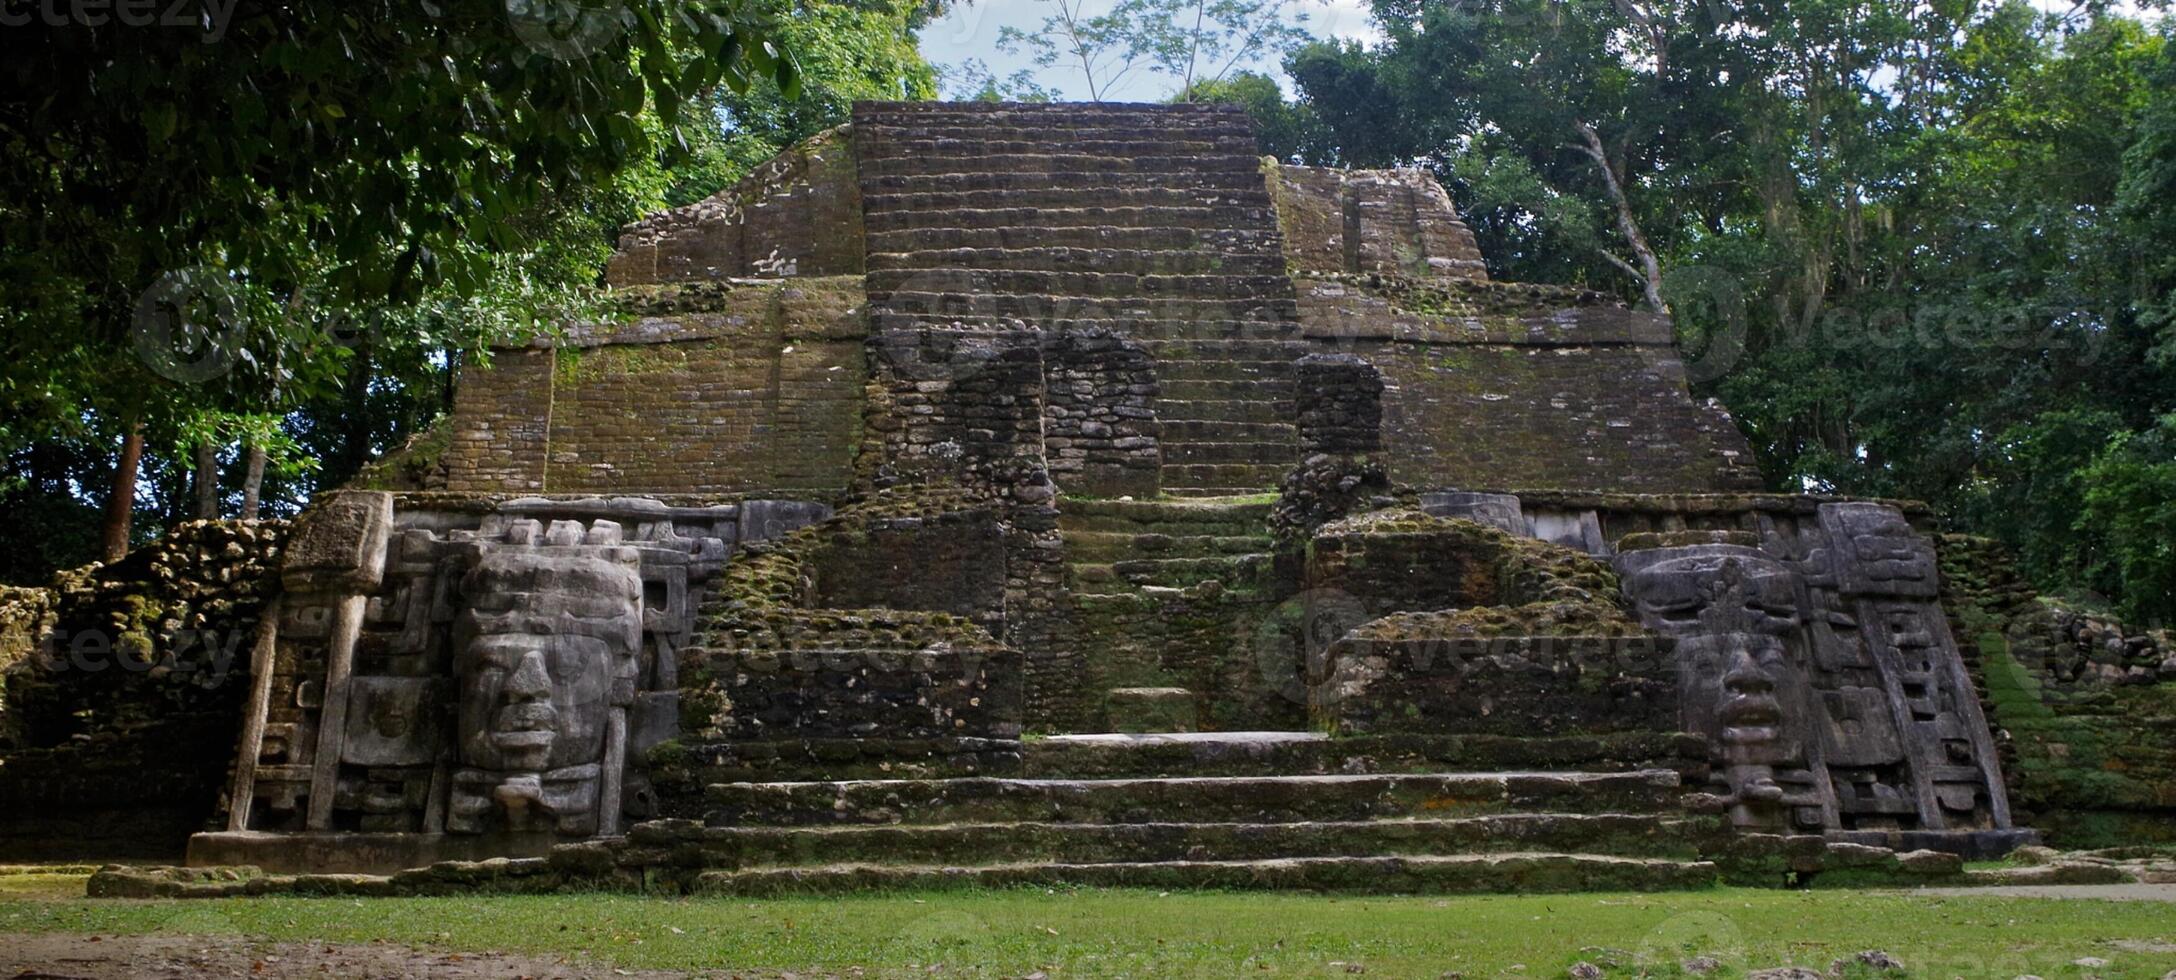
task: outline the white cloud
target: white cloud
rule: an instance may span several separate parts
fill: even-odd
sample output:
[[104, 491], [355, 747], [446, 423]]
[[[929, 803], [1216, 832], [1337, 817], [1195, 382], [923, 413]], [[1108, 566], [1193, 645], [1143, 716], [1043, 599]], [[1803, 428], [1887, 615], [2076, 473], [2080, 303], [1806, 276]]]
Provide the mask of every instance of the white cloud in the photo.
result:
[[1316, 4], [1309, 4], [1310, 28], [1319, 36], [1359, 40], [1370, 43], [1383, 37], [1379, 27], [1373, 20], [1371, 5], [1365, 0], [1321, 0]]

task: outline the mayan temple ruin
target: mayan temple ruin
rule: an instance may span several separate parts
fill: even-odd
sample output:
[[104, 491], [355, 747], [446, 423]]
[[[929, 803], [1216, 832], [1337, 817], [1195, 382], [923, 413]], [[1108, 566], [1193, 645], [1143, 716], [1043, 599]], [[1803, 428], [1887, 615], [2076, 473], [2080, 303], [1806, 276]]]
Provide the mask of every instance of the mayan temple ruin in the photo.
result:
[[[0, 619], [8, 643], [31, 644], [77, 620], [120, 623], [150, 651], [200, 626], [219, 636], [167, 673], [14, 671], [8, 689], [4, 844], [76, 835], [186, 849], [187, 870], [102, 874], [107, 894], [384, 893], [591, 888], [729, 894], [953, 883], [1489, 891], [1948, 881], [2087, 812], [2101, 829], [2165, 821], [2176, 800], [2176, 732], [2123, 718], [2130, 667], [2167, 654], [2117, 634], [2112, 676], [2094, 638], [1990, 676], [1981, 635], [2047, 636], [1986, 542], [1941, 533], [1921, 504], [1766, 493], [1734, 420], [1692, 391], [1668, 320], [1592, 292], [1494, 281], [1446, 192], [1424, 172], [1314, 169], [1265, 161], [1243, 110], [1209, 105], [858, 103], [848, 124], [797, 146], [719, 195], [627, 226], [606, 274], [619, 312], [467, 365], [440, 424], [289, 524], [203, 525]], [[2022, 678], [2078, 699], [2047, 718], [2003, 705]], [[2118, 766], [2086, 757], [2111, 742], [2154, 747]]]

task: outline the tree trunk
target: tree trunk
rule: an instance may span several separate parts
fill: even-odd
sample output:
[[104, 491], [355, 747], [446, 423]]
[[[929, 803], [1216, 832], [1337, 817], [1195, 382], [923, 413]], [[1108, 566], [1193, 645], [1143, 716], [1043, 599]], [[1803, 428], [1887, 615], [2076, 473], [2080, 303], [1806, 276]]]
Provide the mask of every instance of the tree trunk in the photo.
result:
[[243, 489], [243, 497], [240, 516], [242, 520], [254, 520], [258, 518], [262, 482], [266, 465], [266, 452], [260, 440], [251, 439], [246, 448], [246, 465]]
[[1584, 121], [1575, 124], [1585, 144], [1580, 149], [1595, 162], [1603, 177], [1611, 200], [1619, 229], [1639, 264], [1638, 277], [1642, 280], [1643, 298], [1652, 311], [1668, 316], [1670, 312], [1663, 298], [1662, 287], [1663, 273], [1657, 256], [1638, 224], [1631, 207], [1624, 182], [1597, 131]]
[[346, 426], [341, 445], [333, 467], [326, 475], [329, 485], [341, 484], [353, 477], [371, 457], [371, 421], [368, 409], [368, 396], [374, 369], [372, 344], [366, 335], [354, 350], [343, 392], [343, 406]]
[[136, 492], [137, 479], [144, 441], [141, 422], [131, 421], [123, 440], [102, 523], [102, 558], [109, 563], [124, 559], [130, 548], [132, 515]]
[[216, 520], [220, 515], [220, 502], [217, 446], [209, 437], [198, 443], [195, 449], [194, 471], [195, 499], [195, 518], [199, 520]]

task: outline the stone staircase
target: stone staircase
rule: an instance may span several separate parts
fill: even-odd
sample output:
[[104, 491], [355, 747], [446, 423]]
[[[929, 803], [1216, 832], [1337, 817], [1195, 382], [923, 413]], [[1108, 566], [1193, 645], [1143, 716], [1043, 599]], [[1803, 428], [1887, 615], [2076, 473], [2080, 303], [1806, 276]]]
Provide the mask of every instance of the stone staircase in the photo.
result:
[[634, 827], [624, 841], [600, 846], [595, 862], [644, 874], [653, 889], [738, 895], [892, 887], [1079, 885], [1161, 888], [1302, 888], [1339, 891], [1468, 892], [1703, 888], [1717, 880], [1717, 866], [1702, 859], [1722, 831], [1720, 820], [1679, 810], [1680, 774], [1668, 767], [1611, 771], [1449, 772], [1427, 752], [1397, 754], [1372, 743], [1340, 745], [1305, 733], [1238, 733], [1217, 735], [1059, 736], [1027, 743], [1024, 775], [1014, 777], [738, 782], [709, 785], [704, 819], [658, 821]]
[[1076, 594], [1099, 595], [1138, 594], [1145, 588], [1186, 588], [1214, 578], [1229, 587], [1255, 584], [1270, 571], [1273, 543], [1266, 523], [1272, 504], [1266, 500], [1201, 499], [1180, 501], [1066, 500], [1061, 507], [1058, 526], [1065, 540], [1070, 587]]
[[1251, 127], [1242, 110], [1217, 106], [862, 103], [853, 113], [866, 234], [869, 311], [875, 329], [1028, 324], [1050, 333], [1101, 327], [1140, 343], [1157, 361], [1163, 492], [1183, 496], [1214, 496], [1271, 490], [1297, 459], [1297, 439], [1291, 420], [1298, 323], [1297, 303]]
[[1191, 731], [1203, 726], [1202, 696], [1221, 682], [1217, 652], [1233, 638], [1232, 611], [1253, 596], [1268, 596], [1277, 567], [1266, 522], [1271, 504], [1258, 500], [1187, 499], [1154, 501], [1066, 500], [1060, 506], [1059, 529], [1066, 546], [1069, 628], [1066, 635], [1102, 709], [1087, 712], [1088, 724], [1123, 732]]

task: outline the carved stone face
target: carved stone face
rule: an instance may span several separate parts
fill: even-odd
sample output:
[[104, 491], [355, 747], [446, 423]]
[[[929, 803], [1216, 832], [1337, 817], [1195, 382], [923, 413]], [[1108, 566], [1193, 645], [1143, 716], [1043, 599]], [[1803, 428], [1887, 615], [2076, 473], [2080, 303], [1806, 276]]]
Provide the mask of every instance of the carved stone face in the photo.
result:
[[1795, 702], [1803, 681], [1791, 659], [1788, 640], [1798, 629], [1795, 584], [1789, 569], [1757, 552], [1725, 546], [1703, 546], [1647, 565], [1630, 574], [1625, 585], [1644, 623], [1675, 638], [1687, 726], [1706, 735], [1746, 761], [1782, 761], [1793, 741], [1784, 705]]
[[463, 764], [498, 771], [541, 771], [592, 762], [600, 756], [610, 689], [610, 653], [605, 644], [591, 637], [503, 634], [475, 638], [466, 648], [461, 673], [463, 688], [459, 724]]
[[1682, 639], [1678, 647], [1682, 668], [1701, 678], [1700, 687], [1714, 686], [1715, 699], [1711, 714], [1716, 726], [1714, 733], [1724, 745], [1741, 747], [1772, 746], [1782, 738], [1783, 712], [1777, 693], [1782, 676], [1790, 669], [1785, 646], [1779, 638], [1749, 634], [1735, 633]]
[[600, 762], [608, 715], [613, 705], [622, 703], [641, 635], [641, 583], [633, 565], [596, 554], [549, 548], [506, 548], [490, 550], [463, 583], [470, 606], [463, 618], [457, 669], [460, 685], [458, 737], [462, 766], [480, 770], [535, 773]]

